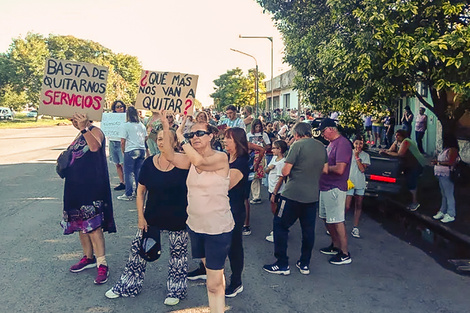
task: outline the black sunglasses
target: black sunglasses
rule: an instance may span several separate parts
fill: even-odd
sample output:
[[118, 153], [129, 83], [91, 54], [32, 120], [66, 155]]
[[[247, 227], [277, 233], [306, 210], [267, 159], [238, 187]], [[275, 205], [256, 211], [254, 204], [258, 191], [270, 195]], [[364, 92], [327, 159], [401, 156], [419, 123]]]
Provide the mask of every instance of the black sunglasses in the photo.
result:
[[184, 136], [187, 139], [191, 139], [195, 136], [200, 137], [211, 134], [211, 132], [200, 130], [193, 132], [185, 133]]

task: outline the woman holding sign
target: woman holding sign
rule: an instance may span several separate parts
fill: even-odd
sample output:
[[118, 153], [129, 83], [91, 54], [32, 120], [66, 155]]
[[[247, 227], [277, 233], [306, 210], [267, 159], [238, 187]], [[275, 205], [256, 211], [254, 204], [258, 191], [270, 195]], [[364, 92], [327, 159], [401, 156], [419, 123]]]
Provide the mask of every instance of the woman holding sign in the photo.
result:
[[102, 284], [108, 281], [109, 272], [105, 256], [105, 244], [103, 230], [111, 233], [116, 231], [113, 215], [113, 211], [105, 148], [105, 137], [101, 130], [91, 124], [86, 115], [75, 113], [72, 119], [73, 126], [81, 132], [68, 148], [72, 153], [72, 157], [66, 173], [64, 191], [64, 208], [62, 225], [65, 235], [78, 232], [84, 255], [82, 259], [76, 264], [70, 267], [70, 271], [75, 273], [91, 268], [99, 268], [94, 284]]
[[190, 132], [183, 135], [184, 124], [187, 120], [184, 116], [182, 126], [175, 132], [185, 154], [176, 154], [171, 145], [171, 135], [168, 121], [162, 119], [164, 134], [164, 142], [162, 152], [171, 163], [180, 168], [188, 168], [189, 172], [187, 180], [188, 196], [187, 195], [188, 205], [187, 209], [188, 217], [187, 224], [191, 242], [193, 258], [201, 258], [207, 270], [207, 288], [210, 310], [214, 313], [224, 312], [225, 300], [224, 264], [227, 257], [231, 242], [232, 231], [234, 227], [234, 220], [230, 208], [228, 193], [230, 183], [228, 158], [225, 153], [216, 151], [211, 148], [211, 141], [213, 137], [208, 124], [195, 123]]
[[[168, 230], [170, 256], [168, 265], [167, 294], [164, 304], [169, 305], [177, 305], [180, 300], [185, 298], [187, 293], [187, 247], [189, 239], [186, 229], [186, 222], [187, 192], [186, 181], [188, 173], [187, 164], [183, 170], [175, 166], [167, 160], [163, 154], [157, 154], [146, 159], [143, 163], [139, 178], [136, 203], [138, 216], [138, 228], [143, 231], [154, 230], [158, 232], [162, 230]], [[147, 263], [138, 253], [141, 236], [140, 231], [133, 241], [128, 261], [119, 281], [109, 290], [104, 295], [109, 298], [136, 296], [141, 292]], [[158, 146], [161, 150], [163, 143], [163, 130], [156, 132]], [[174, 150], [177, 144], [175, 131], [171, 130], [171, 145]], [[143, 202], [147, 198], [145, 208]]]

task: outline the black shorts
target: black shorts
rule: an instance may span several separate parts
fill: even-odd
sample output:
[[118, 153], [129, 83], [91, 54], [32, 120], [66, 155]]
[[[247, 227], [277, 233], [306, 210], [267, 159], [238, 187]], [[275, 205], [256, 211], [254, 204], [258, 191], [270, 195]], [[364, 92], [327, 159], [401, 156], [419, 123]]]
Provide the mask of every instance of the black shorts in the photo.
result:
[[372, 131], [372, 126], [365, 126], [365, 131]]

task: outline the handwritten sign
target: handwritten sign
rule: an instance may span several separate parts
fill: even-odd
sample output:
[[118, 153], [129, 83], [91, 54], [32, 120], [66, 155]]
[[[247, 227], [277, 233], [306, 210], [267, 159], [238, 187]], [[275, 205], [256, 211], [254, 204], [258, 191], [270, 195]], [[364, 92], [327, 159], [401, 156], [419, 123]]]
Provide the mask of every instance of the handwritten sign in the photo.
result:
[[75, 113], [86, 113], [89, 119], [95, 121], [100, 121], [102, 116], [105, 100], [106, 86], [108, 71], [109, 68], [88, 63], [53, 59], [46, 59], [44, 78], [42, 84], [39, 107], [39, 114], [43, 114], [70, 118]]
[[158, 111], [163, 109], [177, 114], [192, 115], [194, 109], [196, 86], [197, 88], [198, 75], [194, 75], [174, 72], [154, 72], [144, 70], [139, 81], [139, 90], [136, 101], [136, 108], [145, 110]]
[[121, 125], [125, 123], [126, 121], [126, 113], [103, 113], [101, 122], [100, 127], [103, 132], [108, 139], [115, 140], [120, 139], [120, 131]]

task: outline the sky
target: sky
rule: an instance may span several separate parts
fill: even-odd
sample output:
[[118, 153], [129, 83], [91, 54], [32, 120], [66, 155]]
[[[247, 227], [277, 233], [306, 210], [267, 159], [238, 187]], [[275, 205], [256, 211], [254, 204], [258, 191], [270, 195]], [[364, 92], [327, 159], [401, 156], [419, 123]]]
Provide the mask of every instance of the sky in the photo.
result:
[[282, 39], [269, 15], [253, 0], [49, 0], [0, 0], [0, 52], [6, 52], [13, 38], [24, 37], [29, 32], [42, 34], [71, 35], [78, 38], [95, 41], [117, 53], [129, 54], [137, 57], [145, 70], [189, 73], [199, 75], [196, 97], [205, 107], [214, 103], [209, 95], [214, 91], [213, 81], [228, 70], [238, 67], [247, 73], [248, 69], [256, 67], [253, 58], [229, 50], [232, 48], [253, 55], [257, 60], [259, 68], [269, 80], [271, 69], [271, 45], [269, 39], [242, 39], [238, 36], [265, 36], [274, 38], [273, 72], [275, 77], [288, 70], [289, 66], [282, 61], [284, 48]]

